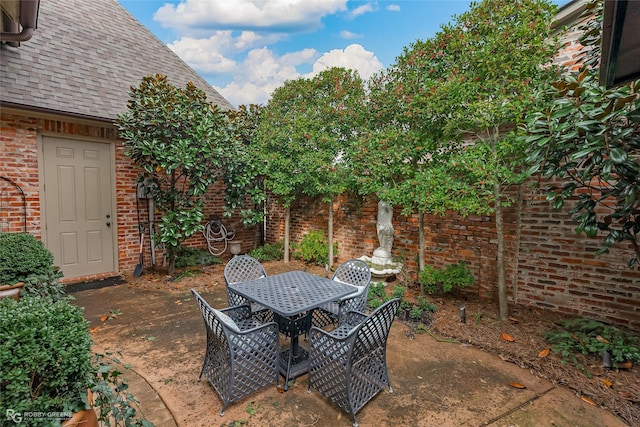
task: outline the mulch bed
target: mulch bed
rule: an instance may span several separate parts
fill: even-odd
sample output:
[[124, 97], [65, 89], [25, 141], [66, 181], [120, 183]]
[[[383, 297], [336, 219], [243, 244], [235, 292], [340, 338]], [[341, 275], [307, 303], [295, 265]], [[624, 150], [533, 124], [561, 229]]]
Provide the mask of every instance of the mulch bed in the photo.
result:
[[[499, 321], [499, 312], [496, 302], [472, 300], [467, 297], [443, 296], [445, 297], [427, 297], [439, 307], [432, 320], [431, 332], [442, 339], [453, 339], [476, 347], [494, 354], [523, 368], [530, 369], [535, 375], [571, 389], [586, 402], [602, 407], [617, 415], [632, 426], [640, 426], [640, 373], [637, 365], [629, 369], [605, 369], [600, 357], [579, 355], [577, 359], [581, 367], [572, 362], [563, 361], [544, 338], [545, 334], [560, 330], [559, 322], [564, 318], [556, 314], [540, 310], [521, 307], [510, 307], [510, 321], [504, 322]], [[460, 309], [465, 305], [466, 323], [461, 322]], [[546, 356], [546, 349], [552, 350]]]

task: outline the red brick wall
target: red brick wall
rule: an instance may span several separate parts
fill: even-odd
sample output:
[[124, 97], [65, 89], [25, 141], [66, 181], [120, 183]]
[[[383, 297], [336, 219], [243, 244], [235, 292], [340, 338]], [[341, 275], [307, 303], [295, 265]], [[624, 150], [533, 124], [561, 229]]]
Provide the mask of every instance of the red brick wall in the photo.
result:
[[[529, 186], [523, 186], [520, 236], [518, 241], [517, 225], [518, 211], [517, 202], [505, 211], [505, 229], [507, 236], [507, 249], [506, 254], [508, 294], [510, 303], [575, 315], [589, 317], [624, 325], [636, 330], [640, 330], [640, 270], [627, 268], [626, 262], [633, 254], [630, 247], [615, 247], [609, 254], [595, 255], [602, 240], [588, 238], [575, 232], [577, 224], [572, 221], [567, 213], [570, 207], [559, 211], [554, 210], [543, 196]], [[463, 217], [449, 212], [445, 217], [429, 215], [425, 216], [426, 253], [425, 264], [440, 267], [460, 261], [467, 262], [477, 281], [470, 290], [482, 298], [497, 299], [496, 253], [497, 247], [494, 217]], [[338, 244], [337, 264], [363, 255], [370, 256], [379, 245], [376, 232], [377, 201], [371, 200], [365, 203], [356, 203], [345, 197], [334, 204], [334, 239]], [[419, 246], [417, 214], [407, 217], [400, 214], [400, 208], [395, 206], [393, 222], [395, 232], [392, 255], [403, 258], [410, 276], [417, 280]], [[310, 200], [294, 202], [291, 208], [291, 241], [298, 243], [309, 230], [327, 231], [328, 204]], [[284, 238], [284, 211], [270, 199], [266, 240], [272, 243]]]
[[[48, 118], [34, 117], [28, 113], [1, 111], [0, 116], [0, 175], [9, 178], [21, 187], [26, 196], [27, 214], [27, 231], [42, 239], [37, 141], [40, 133], [63, 137], [85, 137], [89, 140], [106, 142], [115, 144], [116, 190], [117, 213], [115, 220], [117, 225], [118, 271], [100, 276], [132, 272], [138, 262], [139, 240], [135, 182], [138, 172], [129, 158], [124, 155], [124, 149], [121, 142], [117, 140], [117, 132], [115, 127], [98, 123], [86, 123], [63, 118]], [[20, 232], [24, 231], [22, 200], [18, 189], [4, 180], [0, 180], [0, 232]], [[236, 230], [236, 240], [243, 240], [242, 251], [246, 252], [260, 243], [259, 228], [245, 229], [240, 223], [237, 217], [222, 219], [228, 230]], [[206, 218], [222, 218], [223, 187], [220, 183], [207, 196], [205, 211]], [[206, 248], [207, 244], [202, 234], [198, 233], [187, 242], [187, 246]], [[141, 223], [146, 224], [148, 219], [146, 200], [139, 200], [140, 206]], [[145, 241], [145, 266], [150, 265], [150, 248], [149, 239]], [[162, 251], [156, 250], [156, 260], [158, 265], [162, 264]], [[99, 276], [86, 276], [73, 281], [93, 279]], [[160, 220], [162, 214], [156, 210], [156, 221]]]

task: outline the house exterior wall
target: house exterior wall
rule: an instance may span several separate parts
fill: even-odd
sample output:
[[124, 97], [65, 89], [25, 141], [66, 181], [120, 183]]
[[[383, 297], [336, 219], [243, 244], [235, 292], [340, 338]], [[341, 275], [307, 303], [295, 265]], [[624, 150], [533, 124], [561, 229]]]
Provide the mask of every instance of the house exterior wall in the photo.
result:
[[[142, 224], [146, 224], [148, 220], [146, 199], [140, 199], [136, 205], [136, 180], [138, 172], [132, 161], [125, 155], [122, 141], [117, 138], [117, 128], [105, 123], [77, 120], [61, 116], [43, 115], [26, 111], [3, 109], [0, 113], [0, 175], [8, 178], [17, 184], [25, 194], [26, 206], [27, 232], [43, 240], [43, 228], [40, 195], [38, 143], [40, 135], [78, 138], [115, 144], [115, 182], [117, 241], [117, 270], [109, 273], [63, 280], [70, 282], [92, 280], [132, 272], [139, 260], [138, 205]], [[223, 186], [219, 183], [206, 195], [205, 218], [222, 219], [227, 229], [236, 231], [236, 240], [242, 240], [242, 251], [246, 252], [259, 244], [261, 238], [256, 228], [245, 229], [237, 217], [222, 218]], [[4, 180], [0, 180], [0, 232], [24, 232], [23, 202], [19, 190]], [[199, 233], [185, 242], [186, 246], [206, 248], [207, 244], [203, 235]], [[147, 238], [144, 251], [145, 267], [150, 266], [150, 244]], [[157, 266], [162, 264], [162, 251], [158, 249], [156, 253]], [[156, 211], [155, 222], [159, 221], [163, 213]]]

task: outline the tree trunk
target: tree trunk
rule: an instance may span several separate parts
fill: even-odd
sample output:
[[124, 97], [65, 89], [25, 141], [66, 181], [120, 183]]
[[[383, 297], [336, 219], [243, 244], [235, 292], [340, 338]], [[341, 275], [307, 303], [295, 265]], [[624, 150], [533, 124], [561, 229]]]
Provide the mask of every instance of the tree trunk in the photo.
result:
[[424, 227], [424, 213], [420, 212], [418, 217], [419, 221], [419, 272], [425, 268], [425, 257], [426, 247]]
[[285, 209], [285, 215], [284, 238], [284, 263], [288, 263], [290, 259], [290, 251], [289, 247], [290, 237], [290, 208], [288, 205]]
[[506, 284], [506, 273], [504, 256], [505, 254], [505, 241], [504, 230], [503, 211], [501, 199], [500, 184], [495, 182], [494, 187], [496, 232], [497, 236], [497, 272], [498, 288], [499, 308], [500, 320], [505, 322], [508, 318], [507, 291]]
[[329, 203], [329, 207], [328, 230], [328, 263], [329, 269], [333, 267], [334, 254], [333, 251], [333, 198]]

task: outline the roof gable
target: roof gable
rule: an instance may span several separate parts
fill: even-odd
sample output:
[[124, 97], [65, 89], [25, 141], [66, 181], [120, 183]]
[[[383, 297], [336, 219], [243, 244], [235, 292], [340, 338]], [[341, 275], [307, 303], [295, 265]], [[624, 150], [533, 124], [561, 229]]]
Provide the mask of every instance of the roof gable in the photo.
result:
[[30, 41], [19, 48], [12, 48], [3, 44], [0, 48], [0, 100], [3, 104], [111, 121], [126, 110], [130, 87], [138, 85], [144, 76], [160, 73], [167, 76], [172, 84], [183, 88], [189, 80], [205, 92], [209, 100], [224, 109], [233, 109], [232, 105], [163, 43], [114, 0], [47, 0], [41, 2], [38, 20], [38, 27]]

